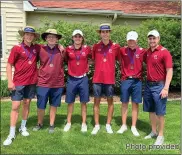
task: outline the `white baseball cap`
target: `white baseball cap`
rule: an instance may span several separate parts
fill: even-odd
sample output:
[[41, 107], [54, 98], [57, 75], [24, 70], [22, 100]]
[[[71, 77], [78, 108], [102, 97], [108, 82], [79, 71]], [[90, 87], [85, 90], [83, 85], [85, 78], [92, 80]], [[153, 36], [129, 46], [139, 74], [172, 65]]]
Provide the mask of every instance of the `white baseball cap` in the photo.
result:
[[73, 31], [72, 36], [76, 36], [74, 35], [79, 34], [83, 37], [83, 32], [82, 31], [77, 29], [78, 30], [75, 30]]
[[126, 37], [128, 42], [128, 40], [135, 40], [136, 41], [138, 37], [138, 36], [137, 32], [133, 31], [131, 31], [127, 33], [127, 37]]
[[149, 32], [147, 36], [149, 37], [150, 36], [159, 37], [160, 35], [158, 31], [157, 30], [153, 30]]

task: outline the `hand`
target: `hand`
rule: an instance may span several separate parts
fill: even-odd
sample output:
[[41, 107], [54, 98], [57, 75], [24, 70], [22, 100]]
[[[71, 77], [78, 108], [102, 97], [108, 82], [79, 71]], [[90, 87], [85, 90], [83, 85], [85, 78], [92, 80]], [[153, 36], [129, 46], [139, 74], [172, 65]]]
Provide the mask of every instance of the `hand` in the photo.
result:
[[8, 82], [8, 88], [10, 91], [15, 90], [15, 86], [13, 82]]
[[58, 47], [61, 53], [64, 51], [64, 47], [63, 46], [59, 44]]
[[161, 92], [160, 91], [161, 98], [165, 98], [168, 97], [168, 89], [163, 88]]

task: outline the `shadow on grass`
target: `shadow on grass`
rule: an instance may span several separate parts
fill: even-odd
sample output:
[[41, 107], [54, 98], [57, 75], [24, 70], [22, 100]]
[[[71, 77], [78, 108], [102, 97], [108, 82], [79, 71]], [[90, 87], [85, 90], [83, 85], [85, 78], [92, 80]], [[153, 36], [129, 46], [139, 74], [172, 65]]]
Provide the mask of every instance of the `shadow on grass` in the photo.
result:
[[[67, 115], [63, 114], [64, 115], [58, 114], [56, 115], [55, 126], [57, 127], [61, 127], [65, 125], [66, 123]], [[31, 128], [32, 127], [34, 127], [37, 123], [37, 116], [31, 116], [33, 117], [29, 117], [27, 122], [27, 126]], [[75, 114], [73, 114], [72, 117], [72, 124], [80, 124], [82, 123], [82, 119], [81, 115]], [[101, 115], [100, 116], [100, 123], [101, 125], [105, 125], [106, 124], [107, 116]], [[93, 125], [95, 125], [94, 119], [94, 116], [92, 115], [87, 115], [87, 122], [88, 124], [88, 120], [92, 120], [90, 121], [91, 125], [95, 126]], [[49, 125], [49, 115], [45, 115], [44, 120], [44, 126], [48, 127]]]
[[[137, 122], [137, 126], [136, 124], [137, 128], [138, 129], [146, 133], [147, 134], [149, 134], [151, 131], [151, 127], [149, 121], [148, 123], [142, 120], [138, 119]], [[117, 125], [120, 126], [121, 126], [121, 116], [117, 116], [115, 117], [114, 118], [114, 119]], [[132, 123], [132, 118], [133, 117], [129, 116], [128, 115], [127, 122], [128, 127], [131, 127]]]

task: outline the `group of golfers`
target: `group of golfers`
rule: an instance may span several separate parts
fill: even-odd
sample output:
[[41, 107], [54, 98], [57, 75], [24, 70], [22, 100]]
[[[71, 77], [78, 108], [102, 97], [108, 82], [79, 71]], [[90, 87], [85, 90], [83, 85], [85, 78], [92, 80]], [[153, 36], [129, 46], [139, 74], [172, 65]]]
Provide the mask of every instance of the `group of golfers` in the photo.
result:
[[[151, 124], [151, 132], [144, 139], [156, 138], [154, 145], [162, 145], [164, 141], [164, 126], [166, 110], [166, 105], [169, 88], [173, 72], [172, 56], [168, 50], [160, 44], [160, 33], [156, 30], [151, 30], [146, 37], [148, 40], [149, 49], [145, 49], [138, 46], [137, 42], [138, 38], [137, 32], [133, 31], [128, 32], [126, 36], [127, 46], [122, 47], [118, 44], [113, 42], [110, 37], [112, 31], [110, 24], [101, 24], [97, 32], [101, 39], [98, 43], [94, 44], [92, 48], [84, 43], [85, 36], [81, 30], [77, 29], [72, 32], [72, 44], [65, 48], [57, 42], [63, 36], [58, 33], [56, 29], [49, 29], [45, 32], [41, 34], [41, 37], [46, 43], [45, 45], [37, 44], [33, 42], [40, 37], [40, 34], [36, 32], [32, 26], [27, 26], [22, 30], [18, 31], [22, 39], [21, 43], [13, 47], [8, 58], [7, 67], [8, 89], [11, 90], [12, 107], [10, 117], [10, 131], [8, 136], [2, 145], [10, 145], [15, 138], [15, 133], [21, 102], [23, 99], [22, 110], [22, 119], [19, 131], [22, 136], [29, 136], [29, 132], [27, 131], [26, 124], [29, 113], [31, 99], [37, 96], [37, 113], [38, 119], [37, 124], [33, 129], [34, 132], [42, 129], [46, 106], [49, 101], [50, 107], [50, 119], [49, 134], [54, 132], [57, 107], [61, 105], [61, 98], [66, 86], [66, 96], [65, 101], [68, 105], [67, 114], [67, 122], [63, 131], [68, 132], [71, 128], [71, 122], [75, 99], [78, 94], [80, 98], [82, 119], [81, 132], [87, 132], [87, 126], [86, 122], [87, 114], [87, 103], [89, 103], [89, 86], [87, 74], [89, 70], [89, 65], [94, 65], [93, 85], [94, 101], [93, 107], [95, 124], [91, 134], [96, 135], [100, 129], [99, 117], [100, 111], [100, 102], [103, 95], [107, 98], [108, 107], [107, 116], [107, 120], [105, 128], [107, 133], [112, 134], [113, 132], [111, 124], [114, 110], [113, 100], [116, 68], [116, 60], [120, 65], [121, 76], [120, 95], [122, 119], [122, 123], [120, 128], [117, 133], [122, 134], [128, 129], [127, 124], [128, 107], [129, 99], [131, 96], [132, 112], [132, 120], [131, 131], [134, 136], [140, 136], [136, 126], [139, 108], [139, 103], [142, 103], [142, 84], [144, 69], [142, 64], [146, 64], [147, 78], [143, 98], [143, 111], [149, 112]], [[68, 63], [68, 77], [66, 85], [64, 82], [64, 63]], [[14, 66], [14, 73], [12, 77], [12, 69]]]

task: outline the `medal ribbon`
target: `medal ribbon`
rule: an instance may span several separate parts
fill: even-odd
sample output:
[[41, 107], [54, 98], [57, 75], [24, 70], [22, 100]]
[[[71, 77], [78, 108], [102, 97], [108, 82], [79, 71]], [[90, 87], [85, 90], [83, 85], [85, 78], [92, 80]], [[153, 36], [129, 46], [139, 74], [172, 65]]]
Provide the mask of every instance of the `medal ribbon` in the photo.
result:
[[132, 58], [131, 52], [129, 48], [127, 48], [127, 50], [128, 56], [130, 60], [130, 64], [134, 65], [134, 61], [137, 51], [138, 51], [136, 47], [136, 52], [135, 50], [134, 54]]
[[30, 47], [30, 54], [28, 51], [24, 46], [22, 42], [21, 46], [25, 52], [29, 60], [30, 61], [33, 55], [33, 48]]
[[[109, 45], [107, 45], [107, 50], [104, 50], [104, 58], [106, 58], [108, 52], [111, 46], [109, 42]], [[103, 51], [104, 47], [103, 43], [101, 46], [101, 51]]]
[[52, 53], [50, 49], [47, 45], [47, 49], [49, 54], [49, 60], [50, 64], [51, 64], [55, 55], [54, 53], [56, 52], [56, 47], [53, 48], [53, 52]]
[[77, 62], [79, 61], [82, 54], [82, 48], [81, 46], [80, 54], [78, 55], [76, 54], [76, 50], [74, 46], [74, 52]]

